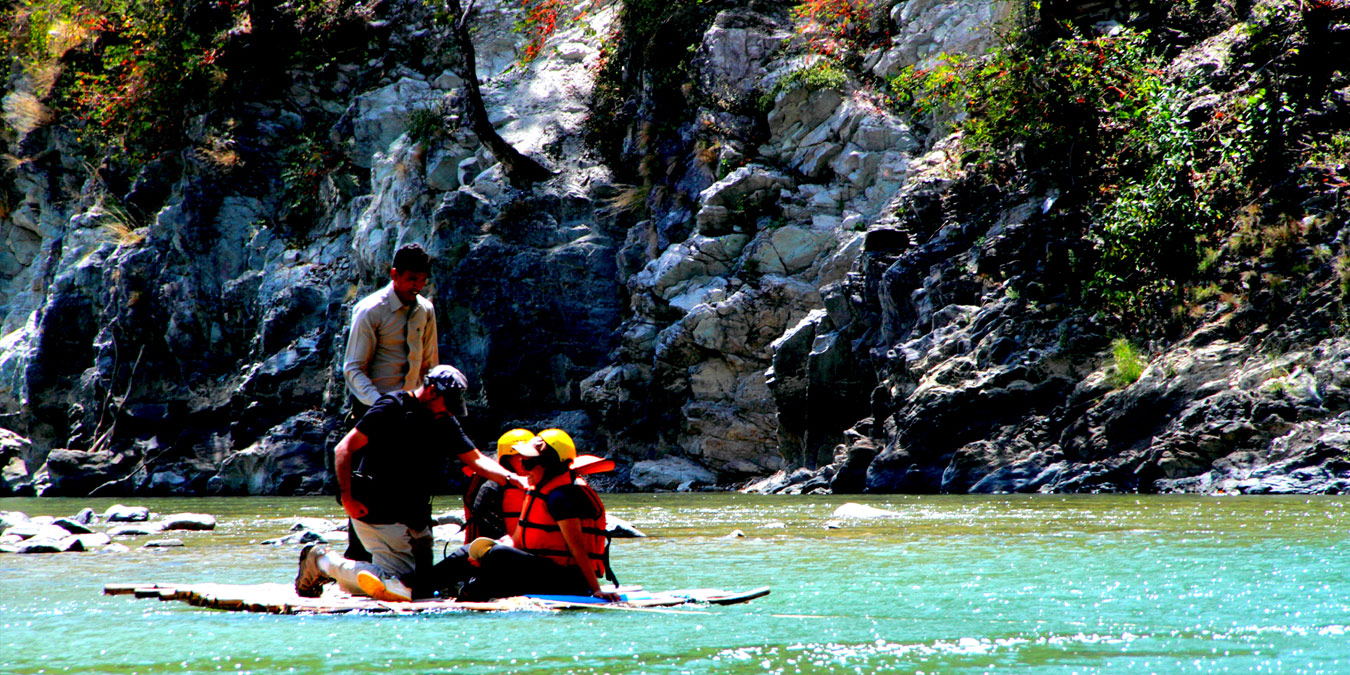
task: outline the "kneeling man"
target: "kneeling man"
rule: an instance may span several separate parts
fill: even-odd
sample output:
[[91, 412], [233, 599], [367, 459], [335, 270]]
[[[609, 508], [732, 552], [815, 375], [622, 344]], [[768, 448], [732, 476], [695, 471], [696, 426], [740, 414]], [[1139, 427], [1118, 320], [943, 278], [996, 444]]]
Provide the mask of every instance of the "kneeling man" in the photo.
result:
[[341, 502], [359, 539], [371, 556], [371, 563], [348, 560], [319, 545], [308, 545], [301, 552], [295, 590], [301, 597], [319, 597], [324, 583], [335, 580], [344, 590], [386, 601], [406, 601], [427, 595], [432, 560], [431, 497], [444, 483], [447, 456], [455, 456], [476, 474], [500, 484], [513, 483], [522, 489], [528, 486], [522, 477], [512, 474], [477, 450], [456, 419], [468, 414], [463, 395], [468, 383], [460, 371], [446, 364], [431, 368], [421, 386], [410, 392], [400, 391], [383, 394], [335, 448], [335, 472], [339, 483]]

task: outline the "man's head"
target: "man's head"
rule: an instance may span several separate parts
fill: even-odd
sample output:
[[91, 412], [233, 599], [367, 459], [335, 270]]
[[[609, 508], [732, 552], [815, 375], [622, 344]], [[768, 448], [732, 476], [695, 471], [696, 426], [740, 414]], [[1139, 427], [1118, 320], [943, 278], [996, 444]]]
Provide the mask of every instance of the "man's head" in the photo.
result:
[[404, 304], [411, 304], [426, 285], [430, 269], [430, 257], [420, 244], [411, 243], [403, 246], [395, 253], [391, 267], [390, 274], [395, 293]]
[[434, 367], [428, 372], [424, 386], [442, 399], [448, 411], [452, 414], [461, 418], [467, 416], [467, 405], [464, 397], [464, 393], [468, 386], [467, 379], [462, 372], [452, 366], [446, 365], [439, 365]]

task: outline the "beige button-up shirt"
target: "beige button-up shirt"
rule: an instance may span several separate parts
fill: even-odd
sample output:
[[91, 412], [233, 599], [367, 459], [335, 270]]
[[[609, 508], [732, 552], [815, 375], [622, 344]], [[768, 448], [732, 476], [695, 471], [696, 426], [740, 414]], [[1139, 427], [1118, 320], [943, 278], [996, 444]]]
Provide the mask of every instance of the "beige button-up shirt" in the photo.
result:
[[382, 394], [394, 391], [416, 389], [429, 369], [438, 364], [437, 331], [433, 305], [430, 300], [419, 295], [413, 305], [404, 305], [394, 292], [392, 282], [355, 304], [344, 363], [343, 373], [349, 389], [356, 398], [366, 405], [372, 405]]

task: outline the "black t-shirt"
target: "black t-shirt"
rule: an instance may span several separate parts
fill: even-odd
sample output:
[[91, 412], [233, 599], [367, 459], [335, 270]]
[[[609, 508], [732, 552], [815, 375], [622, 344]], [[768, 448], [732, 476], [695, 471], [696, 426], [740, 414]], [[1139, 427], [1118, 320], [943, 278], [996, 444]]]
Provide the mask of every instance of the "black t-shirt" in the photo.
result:
[[[368, 507], [371, 513], [361, 520], [372, 523], [403, 523], [413, 527], [422, 527], [431, 519], [430, 499], [435, 490], [447, 482], [447, 469], [459, 455], [474, 450], [475, 446], [453, 416], [435, 417], [408, 392], [398, 392], [381, 396], [358, 422], [356, 428], [369, 438], [368, 443], [356, 454], [354, 470], [369, 479], [362, 487], [365, 493], [353, 495]], [[358, 485], [354, 482], [353, 491], [357, 492]]]
[[598, 518], [601, 514], [592, 501], [584, 492], [582, 488], [575, 484], [569, 484], [553, 489], [546, 497], [546, 503], [549, 513], [556, 522], [573, 518]]

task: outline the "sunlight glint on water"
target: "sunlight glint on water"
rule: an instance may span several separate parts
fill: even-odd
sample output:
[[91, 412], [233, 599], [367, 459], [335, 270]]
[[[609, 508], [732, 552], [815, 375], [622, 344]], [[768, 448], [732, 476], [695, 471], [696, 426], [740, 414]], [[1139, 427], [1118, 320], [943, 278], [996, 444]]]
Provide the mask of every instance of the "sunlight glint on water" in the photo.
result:
[[[434, 673], [975, 672], [1005, 668], [1023, 672], [1213, 671], [1268, 672], [1338, 672], [1350, 669], [1350, 565], [1346, 562], [1350, 523], [1343, 499], [1334, 497], [926, 496], [788, 498], [700, 494], [606, 496], [611, 510], [653, 536], [616, 542], [615, 564], [623, 581], [651, 588], [773, 586], [773, 594], [749, 604], [678, 614], [600, 612], [555, 614], [288, 617], [202, 610], [178, 604], [100, 595], [104, 583], [140, 581], [254, 583], [291, 581], [296, 551], [256, 543], [286, 534], [296, 516], [337, 518], [337, 507], [327, 498], [134, 500], [162, 513], [192, 511], [216, 514], [221, 526], [212, 533], [173, 533], [186, 547], [154, 552], [134, 548], [122, 554], [0, 555], [0, 672], [197, 673]], [[101, 512], [112, 500], [4, 500], [0, 508], [38, 515], [69, 515], [88, 505]], [[857, 501], [898, 512], [898, 517], [825, 527], [839, 503]], [[437, 510], [458, 509], [456, 498], [441, 497]]]

